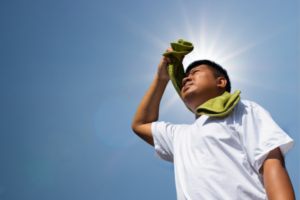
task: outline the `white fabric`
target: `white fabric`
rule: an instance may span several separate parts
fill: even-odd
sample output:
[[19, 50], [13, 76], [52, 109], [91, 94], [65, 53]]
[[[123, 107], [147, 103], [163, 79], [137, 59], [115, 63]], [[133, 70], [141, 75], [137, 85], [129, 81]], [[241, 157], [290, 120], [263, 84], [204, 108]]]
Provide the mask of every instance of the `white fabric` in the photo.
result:
[[203, 115], [196, 120], [194, 124], [188, 125], [175, 125], [163, 122], [153, 122], [151, 127], [156, 151], [156, 157], [169, 161], [174, 163], [177, 199], [182, 200], [220, 200], [256, 200], [267, 199], [262, 177], [258, 172], [266, 157], [270, 150], [279, 146], [283, 156], [294, 147], [294, 142], [273, 120], [269, 113], [260, 106], [253, 102], [242, 100], [237, 104], [232, 112], [226, 117], [211, 117]]

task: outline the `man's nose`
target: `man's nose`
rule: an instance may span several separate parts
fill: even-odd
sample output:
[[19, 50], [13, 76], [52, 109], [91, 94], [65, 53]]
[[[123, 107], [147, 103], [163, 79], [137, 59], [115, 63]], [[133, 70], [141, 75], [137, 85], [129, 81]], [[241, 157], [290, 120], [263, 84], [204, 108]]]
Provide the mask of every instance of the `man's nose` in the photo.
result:
[[191, 80], [191, 78], [192, 77], [188, 76], [184, 78], [182, 82], [182, 86], [183, 85], [189, 80]]

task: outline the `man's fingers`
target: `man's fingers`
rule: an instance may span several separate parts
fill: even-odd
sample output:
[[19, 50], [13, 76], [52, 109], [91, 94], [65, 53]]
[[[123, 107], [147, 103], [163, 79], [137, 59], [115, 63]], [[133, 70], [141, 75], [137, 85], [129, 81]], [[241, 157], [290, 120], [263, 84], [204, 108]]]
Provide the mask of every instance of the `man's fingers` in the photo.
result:
[[162, 63], [168, 63], [168, 58], [167, 57], [163, 57], [162, 59]]
[[163, 57], [163, 61], [162, 62], [167, 64], [171, 62], [171, 59], [166, 57]]
[[[175, 51], [170, 47], [168, 47], [166, 50], [166, 52], [168, 52]], [[168, 63], [171, 63], [173, 61], [169, 58], [167, 58]]]
[[166, 52], [175, 51], [170, 47], [169, 46], [166, 50]]

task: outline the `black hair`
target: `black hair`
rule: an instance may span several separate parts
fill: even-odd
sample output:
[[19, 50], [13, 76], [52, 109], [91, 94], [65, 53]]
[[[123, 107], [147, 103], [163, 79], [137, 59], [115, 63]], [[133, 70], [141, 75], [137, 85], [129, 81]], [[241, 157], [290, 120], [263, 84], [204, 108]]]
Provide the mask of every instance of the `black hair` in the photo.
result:
[[219, 77], [223, 77], [227, 80], [227, 84], [226, 85], [225, 90], [230, 93], [231, 89], [231, 83], [228, 75], [226, 70], [224, 69], [218, 64], [212, 61], [208, 60], [197, 60], [190, 64], [186, 70], [185, 75], [192, 69], [200, 65], [207, 65], [212, 72], [213, 72], [213, 74], [216, 78]]

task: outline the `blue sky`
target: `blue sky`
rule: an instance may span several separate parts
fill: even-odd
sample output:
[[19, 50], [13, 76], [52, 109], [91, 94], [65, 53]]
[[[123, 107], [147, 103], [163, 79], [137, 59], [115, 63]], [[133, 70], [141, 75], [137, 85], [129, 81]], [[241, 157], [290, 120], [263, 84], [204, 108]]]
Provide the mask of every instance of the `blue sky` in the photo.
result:
[[[286, 155], [286, 164], [298, 199], [299, 195], [299, 2], [295, 0], [288, 1], [220, 1], [216, 0], [210, 1], [179, 0], [171, 1], [47, 1], [0, 1], [0, 92], [0, 122], [0, 199], [72, 199], [76, 200], [113, 199], [176, 199], [173, 165], [154, 157], [154, 149], [136, 136], [131, 129], [131, 122], [138, 105], [154, 77], [162, 54], [171, 42], [183, 39], [190, 41], [195, 45], [195, 50], [185, 58], [184, 66], [197, 59], [210, 59], [220, 64], [227, 70], [232, 81], [232, 90], [242, 90], [241, 98], [256, 102], [267, 109], [281, 128], [295, 140], [296, 146]], [[169, 84], [162, 99], [160, 119], [174, 123], [194, 123], [194, 117], [177, 96], [175, 89]]]

